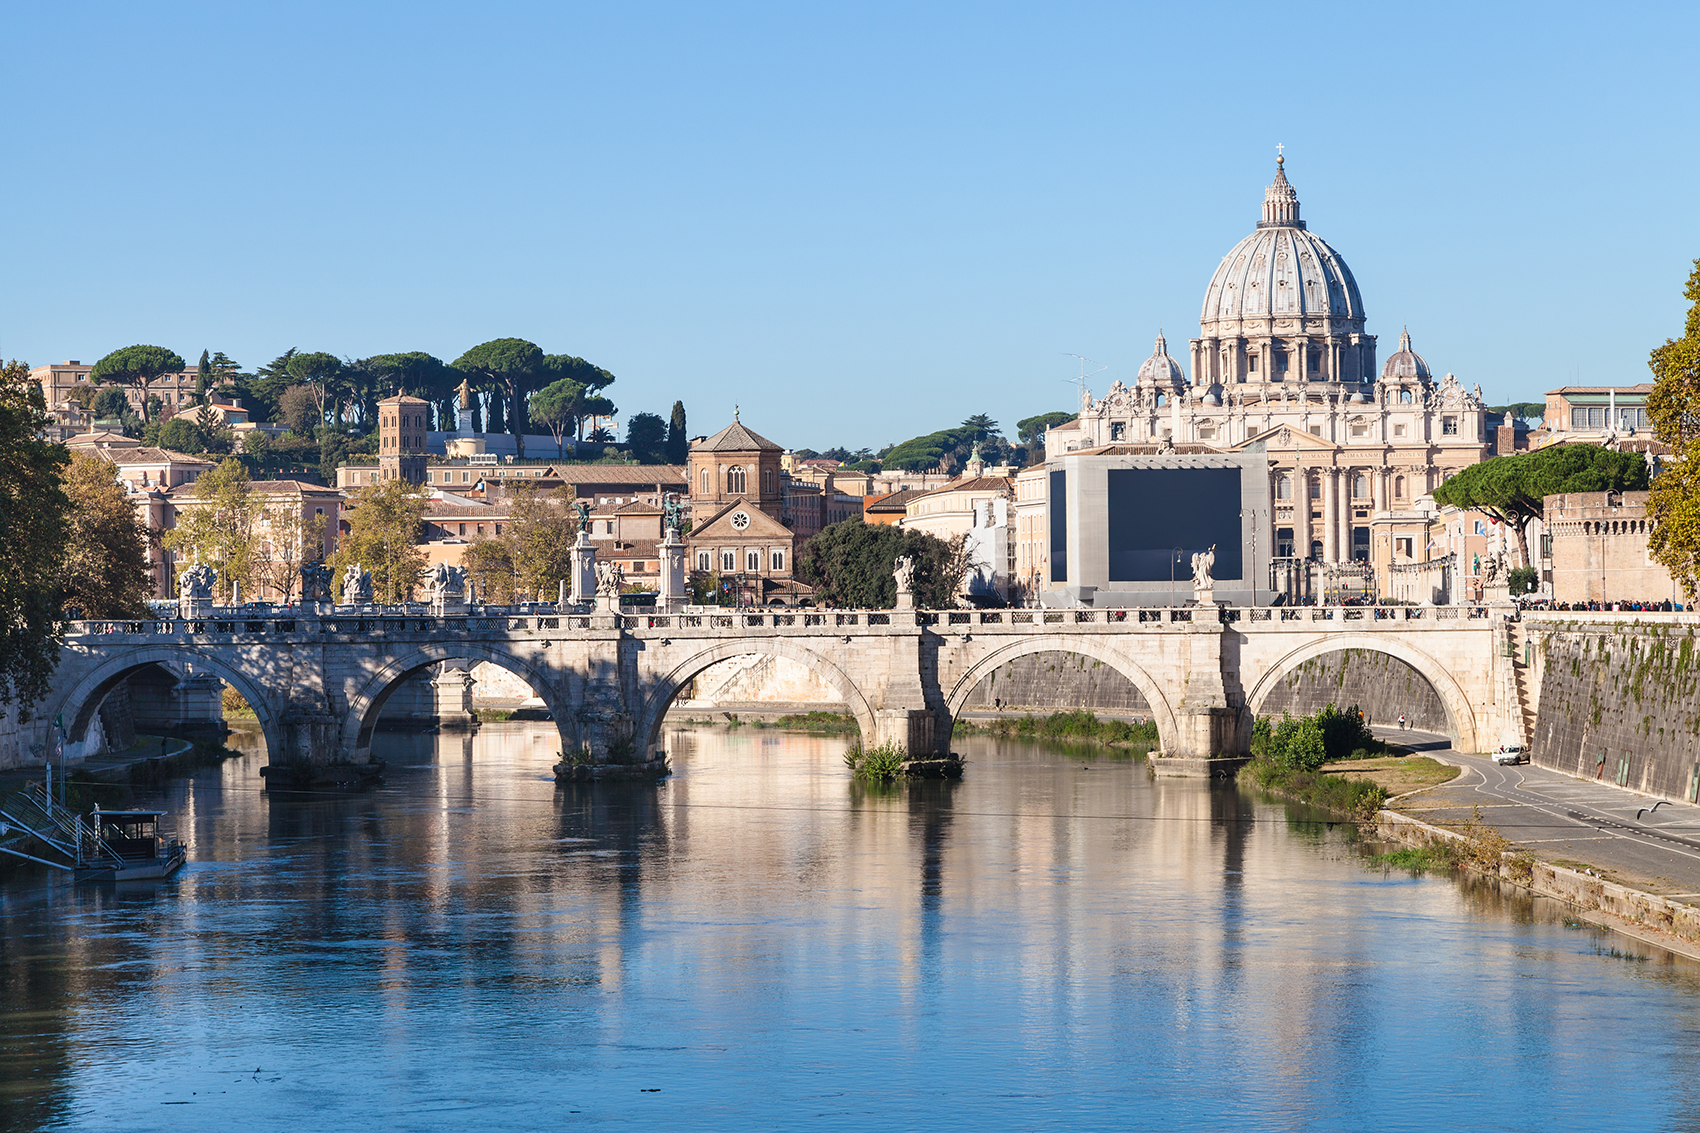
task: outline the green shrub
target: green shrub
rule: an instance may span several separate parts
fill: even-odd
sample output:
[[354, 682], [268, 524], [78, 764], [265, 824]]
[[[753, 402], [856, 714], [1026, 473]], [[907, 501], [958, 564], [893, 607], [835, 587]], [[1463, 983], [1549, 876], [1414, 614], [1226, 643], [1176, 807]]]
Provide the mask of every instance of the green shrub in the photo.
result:
[[908, 758], [907, 753], [895, 743], [880, 744], [872, 748], [864, 748], [859, 742], [844, 753], [844, 761], [856, 778], [874, 782], [892, 782], [901, 774], [901, 766]]

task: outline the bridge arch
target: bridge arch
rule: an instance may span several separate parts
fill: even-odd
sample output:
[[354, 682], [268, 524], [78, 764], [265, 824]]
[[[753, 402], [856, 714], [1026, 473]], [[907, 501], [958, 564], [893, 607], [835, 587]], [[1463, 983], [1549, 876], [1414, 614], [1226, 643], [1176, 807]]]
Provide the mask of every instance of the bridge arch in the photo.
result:
[[864, 742], [871, 744], [877, 735], [873, 711], [861, 690], [839, 667], [818, 653], [782, 638], [740, 638], [717, 643], [690, 655], [678, 662], [652, 686], [646, 696], [636, 732], [644, 753], [654, 753], [659, 743], [663, 722], [668, 709], [681, 689], [703, 671], [717, 663], [742, 656], [773, 656], [786, 658], [804, 665], [838, 691], [857, 723]]
[[153, 665], [162, 665], [174, 671], [189, 663], [235, 687], [253, 709], [265, 740], [269, 759], [280, 757], [284, 750], [281, 722], [263, 687], [239, 667], [228, 663], [212, 653], [177, 645], [139, 646], [103, 662], [77, 680], [61, 696], [48, 698], [41, 714], [47, 721], [59, 716], [66, 721], [66, 739], [68, 743], [79, 743], [86, 739], [88, 728], [101, 704], [109, 693], [135, 672]]
[[975, 688], [990, 674], [1013, 660], [1036, 653], [1057, 652], [1082, 656], [1109, 666], [1133, 683], [1147, 702], [1158, 730], [1160, 744], [1165, 749], [1172, 749], [1180, 740], [1173, 711], [1161, 686], [1139, 665], [1112, 646], [1094, 637], [1049, 634], [1043, 636], [1017, 639], [999, 647], [972, 665], [946, 694], [947, 734]]
[[1351, 649], [1385, 654], [1407, 664], [1435, 690], [1446, 713], [1452, 743], [1459, 751], [1479, 751], [1475, 713], [1462, 687], [1448, 669], [1431, 655], [1395, 635], [1375, 635], [1364, 633], [1337, 633], [1313, 640], [1290, 651], [1272, 663], [1257, 679], [1248, 692], [1245, 705], [1253, 716], [1258, 715], [1268, 697], [1290, 671], [1305, 662], [1326, 654]]
[[393, 692], [408, 678], [422, 668], [452, 660], [491, 663], [523, 679], [545, 704], [561, 734], [564, 752], [573, 742], [567, 730], [574, 718], [572, 707], [545, 667], [526, 661], [502, 648], [472, 641], [459, 641], [451, 643], [425, 643], [414, 646], [376, 669], [348, 699], [348, 716], [344, 726], [342, 748], [359, 762], [359, 753], [370, 750], [372, 735], [385, 704]]

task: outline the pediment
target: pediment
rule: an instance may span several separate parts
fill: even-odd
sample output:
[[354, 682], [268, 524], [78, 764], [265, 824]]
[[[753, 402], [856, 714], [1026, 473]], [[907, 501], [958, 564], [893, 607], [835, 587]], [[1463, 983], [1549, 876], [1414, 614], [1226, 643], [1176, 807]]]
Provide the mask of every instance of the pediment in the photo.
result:
[[[693, 529], [691, 539], [752, 539], [791, 538], [791, 530], [747, 500], [741, 498], [723, 506]], [[740, 528], [734, 524], [733, 517], [741, 512], [750, 516], [748, 525]]]
[[1333, 451], [1337, 446], [1333, 442], [1302, 429], [1283, 424], [1258, 433], [1231, 447], [1232, 450], [1241, 450], [1262, 442], [1269, 449], [1283, 449]]

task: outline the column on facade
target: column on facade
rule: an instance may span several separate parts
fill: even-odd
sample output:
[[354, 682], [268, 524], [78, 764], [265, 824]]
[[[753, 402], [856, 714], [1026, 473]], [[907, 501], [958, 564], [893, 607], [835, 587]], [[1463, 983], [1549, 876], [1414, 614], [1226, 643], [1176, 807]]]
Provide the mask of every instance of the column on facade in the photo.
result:
[[1387, 491], [1388, 483], [1388, 469], [1384, 466], [1371, 470], [1374, 505], [1374, 511], [1383, 511], [1387, 509], [1388, 503], [1388, 495]]
[[1337, 481], [1336, 470], [1330, 467], [1326, 467], [1319, 470], [1320, 481], [1323, 499], [1323, 558], [1325, 562], [1338, 562], [1338, 535], [1339, 525], [1337, 501]]

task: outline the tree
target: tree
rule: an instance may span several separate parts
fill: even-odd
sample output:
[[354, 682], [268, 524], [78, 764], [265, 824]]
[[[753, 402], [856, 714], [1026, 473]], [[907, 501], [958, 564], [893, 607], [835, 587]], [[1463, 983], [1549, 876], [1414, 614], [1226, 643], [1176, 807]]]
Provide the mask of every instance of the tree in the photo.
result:
[[673, 405], [668, 428], [666, 444], [666, 459], [669, 464], [684, 465], [688, 458], [688, 442], [686, 414], [682, 401], [676, 400]]
[[95, 420], [121, 420], [125, 417], [132, 415], [129, 399], [122, 388], [115, 386], [108, 386], [95, 394], [89, 406], [90, 412]]
[[579, 407], [588, 391], [583, 384], [571, 379], [561, 379], [550, 384], [532, 396], [530, 407], [534, 418], [545, 425], [557, 441], [558, 454], [564, 457], [564, 436], [578, 418]]
[[545, 371], [544, 356], [539, 346], [517, 337], [493, 340], [474, 346], [453, 363], [454, 368], [476, 377], [484, 388], [497, 390], [504, 399], [507, 431], [515, 437], [519, 455], [523, 457], [523, 438], [528, 425], [525, 401]]
[[639, 464], [658, 464], [663, 462], [667, 440], [667, 423], [658, 415], [651, 413], [636, 413], [627, 422], [627, 448]]
[[1526, 420], [1536, 427], [1544, 421], [1546, 407], [1544, 402], [1518, 402], [1505, 405], [1488, 407], [1488, 412], [1503, 415], [1507, 422], [1516, 419]]
[[883, 467], [916, 471], [926, 471], [941, 467], [951, 470], [960, 467], [966, 459], [972, 442], [966, 429], [941, 431], [912, 439], [893, 446], [880, 456]]
[[535, 600], [548, 600], [552, 598], [561, 580], [570, 576], [572, 547], [577, 537], [577, 519], [571, 505], [574, 498], [571, 488], [560, 487], [544, 495], [533, 488], [521, 488], [514, 497], [505, 538], [509, 548], [509, 557], [520, 591], [532, 595]]
[[155, 443], [161, 448], [192, 455], [206, 452], [207, 448], [203, 434], [195, 423], [183, 419], [173, 418], [150, 426], [150, 430], [157, 426]]
[[1544, 516], [1544, 497], [1564, 493], [1639, 490], [1648, 486], [1648, 471], [1644, 457], [1638, 453], [1620, 452], [1589, 444], [1556, 444], [1531, 452], [1496, 457], [1464, 469], [1450, 477], [1433, 492], [1437, 503], [1466, 510], [1480, 510], [1508, 525], [1514, 533], [1522, 566], [1532, 564], [1527, 542], [1527, 524]]
[[504, 539], [486, 536], [476, 540], [468, 546], [463, 556], [463, 565], [475, 587], [479, 600], [485, 604], [508, 605], [515, 601], [517, 572], [513, 562], [511, 545]]
[[30, 380], [27, 362], [13, 361], [0, 364], [0, 529], [7, 543], [7, 568], [0, 572], [0, 705], [15, 705], [19, 722], [31, 719], [30, 707], [47, 693], [51, 676], [58, 661], [62, 629], [58, 618], [61, 581], [67, 546], [69, 502], [61, 486], [61, 470], [69, 458], [64, 447], [43, 439], [51, 423], [38, 385]]
[[975, 414], [964, 420], [959, 428], [967, 434], [966, 440], [971, 444], [997, 434], [998, 430], [998, 423], [985, 414]]
[[199, 405], [207, 404], [209, 393], [213, 387], [214, 382], [213, 373], [209, 352], [204, 348], [197, 366], [196, 400]]
[[292, 347], [270, 363], [260, 367], [252, 378], [246, 384], [246, 393], [251, 402], [249, 406], [256, 414], [264, 413], [263, 419], [276, 419], [279, 407], [279, 400], [283, 391], [292, 385], [299, 384], [289, 373], [288, 365], [299, 351]]
[[1696, 260], [1683, 294], [1691, 302], [1681, 339], [1669, 340], [1651, 352], [1649, 363], [1655, 378], [1646, 405], [1655, 438], [1669, 448], [1670, 456], [1652, 482], [1648, 509], [1654, 524], [1649, 540], [1649, 552], [1681, 583], [1691, 602], [1700, 588], [1700, 259]]
[[410, 596], [425, 565], [425, 556], [417, 544], [427, 496], [422, 489], [402, 479], [381, 481], [361, 488], [353, 499], [348, 531], [329, 563], [338, 579], [347, 565], [357, 563], [372, 574], [374, 595], [390, 603]]
[[313, 395], [322, 420], [329, 414], [328, 419], [334, 425], [342, 424], [342, 410], [344, 365], [339, 358], [324, 352], [297, 353], [292, 347], [284, 367], [290, 381], [306, 386]]
[[458, 383], [463, 375], [434, 356], [423, 352], [410, 352], [376, 355], [356, 363], [357, 367], [367, 370], [378, 380], [383, 396], [398, 393], [421, 398], [431, 403], [436, 411], [437, 429], [446, 430], [453, 397]]
[[152, 419], [153, 415], [149, 408], [150, 403], [146, 396], [148, 383], [164, 374], [180, 372], [185, 368], [185, 360], [179, 355], [162, 347], [147, 345], [134, 345], [114, 351], [97, 361], [90, 373], [90, 381], [98, 384], [106, 382], [133, 386], [142, 392], [144, 405], [144, 421]]
[[258, 467], [263, 477], [266, 473], [271, 446], [271, 439], [264, 431], [256, 429], [247, 432], [242, 441], [242, 450], [244, 455], [252, 460]]
[[260, 517], [260, 504], [254, 497], [246, 467], [236, 458], [228, 458], [196, 481], [193, 496], [179, 508], [177, 526], [163, 535], [164, 546], [195, 562], [211, 566], [218, 574], [218, 583], [225, 595], [234, 601], [238, 582], [242, 593], [253, 595], [258, 545], [255, 528]]
[[905, 554], [914, 560], [914, 590], [917, 604], [926, 608], [952, 608], [970, 567], [963, 536], [947, 542], [924, 532], [890, 525], [870, 525], [855, 517], [826, 527], [807, 542], [799, 560], [805, 580], [816, 586], [819, 600], [853, 608], [890, 608], [895, 604], [896, 588], [894, 573], [896, 558]]
[[1042, 449], [1046, 431], [1050, 428], [1064, 424], [1075, 419], [1077, 415], [1072, 413], [1058, 411], [1033, 416], [1017, 422], [1018, 439], [1030, 449], [1037, 447]]
[[286, 387], [280, 394], [278, 419], [287, 426], [290, 431], [301, 437], [311, 437], [317, 427], [323, 423], [318, 402], [310, 388], [305, 385], [297, 384]]
[[154, 576], [147, 552], [147, 533], [107, 460], [80, 451], [72, 456], [62, 484], [69, 504], [67, 545], [60, 585], [59, 605], [64, 609], [77, 609], [84, 618], [115, 618], [143, 614], [146, 600], [154, 591]]

